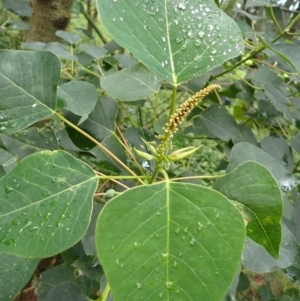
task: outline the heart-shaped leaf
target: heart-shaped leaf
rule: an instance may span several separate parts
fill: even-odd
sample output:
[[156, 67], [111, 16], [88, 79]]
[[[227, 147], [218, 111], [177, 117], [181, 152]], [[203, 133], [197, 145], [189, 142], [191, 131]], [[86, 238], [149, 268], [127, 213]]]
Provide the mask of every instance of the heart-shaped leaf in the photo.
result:
[[228, 289], [238, 269], [245, 238], [245, 226], [240, 213], [226, 198], [217, 192], [207, 188], [185, 183], [162, 182], [157, 184], [142, 186], [128, 190], [105, 205], [98, 219], [96, 229], [96, 244], [98, 255], [112, 290], [115, 300], [137, 300], [146, 299], [150, 301], [165, 300], [198, 300], [200, 295], [202, 300], [213, 301], [219, 301]]
[[92, 210], [92, 198], [98, 182], [97, 177], [91, 168], [86, 164], [65, 152], [61, 151], [43, 151], [29, 156], [19, 162], [15, 168], [9, 173], [0, 179], [0, 252], [33, 258], [49, 257], [62, 251], [73, 245], [82, 238], [88, 227]]
[[60, 61], [55, 55], [49, 52], [4, 51], [0, 51], [0, 93], [1, 97], [0, 110], [0, 133], [10, 134], [17, 132], [42, 119], [51, 116], [54, 112], [56, 105], [56, 86], [60, 76]]
[[125, 0], [121, 1], [97, 0], [98, 10], [103, 23], [113, 38], [121, 45], [130, 51], [139, 60], [158, 76], [174, 85], [177, 85], [221, 65], [226, 61], [240, 54], [243, 50], [243, 40], [237, 24], [227, 15], [218, 8], [212, 0], [181, 0], [169, 1], [165, 0], [157, 1], [139, 1]]
[[273, 257], [278, 258], [279, 250], [281, 239], [281, 221], [283, 210], [283, 204], [280, 190], [275, 178], [272, 175], [263, 165], [252, 161], [248, 161], [238, 166], [228, 174], [215, 182], [214, 188], [219, 191], [230, 199], [239, 202], [243, 205], [242, 209], [245, 215], [247, 222], [247, 235], [255, 241], [263, 246]]

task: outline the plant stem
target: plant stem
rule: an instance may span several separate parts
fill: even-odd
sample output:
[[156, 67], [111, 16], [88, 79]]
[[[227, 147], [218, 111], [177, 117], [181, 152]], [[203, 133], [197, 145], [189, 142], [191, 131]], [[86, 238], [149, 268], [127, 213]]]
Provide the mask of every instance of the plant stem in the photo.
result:
[[86, 18], [88, 22], [95, 31], [101, 40], [102, 40], [103, 44], [106, 44], [107, 42], [106, 38], [103, 35], [100, 30], [92, 19], [85, 10], [83, 14], [85, 18]]
[[171, 116], [172, 115], [173, 115], [175, 111], [176, 105], [176, 98], [177, 90], [177, 86], [173, 86], [172, 95], [171, 105], [170, 107], [169, 120]]
[[110, 287], [108, 281], [101, 295], [96, 301], [106, 301], [110, 291]]
[[111, 152], [105, 147], [95, 139], [91, 136], [69, 121], [61, 115], [59, 113], [55, 112], [55, 114], [58, 118], [77, 131], [86, 137], [91, 141], [95, 143], [99, 148], [112, 158], [119, 164], [127, 171], [133, 176], [143, 185], [144, 185], [144, 182], [129, 168], [118, 158]]
[[104, 180], [120, 179], [136, 179], [141, 178], [146, 179], [149, 177], [147, 176], [98, 176], [99, 179]]

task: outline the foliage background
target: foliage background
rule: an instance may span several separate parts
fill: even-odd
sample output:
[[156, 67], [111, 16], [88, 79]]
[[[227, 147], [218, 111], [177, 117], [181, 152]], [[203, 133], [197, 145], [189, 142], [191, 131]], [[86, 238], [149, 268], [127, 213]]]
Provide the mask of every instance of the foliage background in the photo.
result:
[[[191, 94], [195, 93], [209, 82], [221, 84], [223, 91], [212, 95], [191, 113], [174, 139], [174, 147], [201, 146], [201, 151], [177, 164], [171, 163], [168, 175], [181, 176], [205, 175], [212, 176], [225, 174], [232, 147], [239, 142], [246, 142], [259, 147], [276, 160], [278, 164], [292, 174], [294, 180], [282, 184], [284, 191], [284, 220], [299, 245], [300, 240], [299, 215], [299, 192], [297, 186], [299, 175], [300, 152], [299, 119], [299, 73], [300, 69], [299, 28], [299, 1], [276, 2], [250, 0], [246, 1], [224, 1], [217, 4], [236, 21], [243, 35], [246, 50], [237, 57], [210, 71], [179, 86], [176, 102], [181, 103]], [[5, 49], [47, 49], [53, 51], [63, 62], [59, 93], [67, 92], [69, 80], [83, 81], [96, 87], [98, 93], [105, 91], [108, 96], [118, 99], [108, 113], [112, 120], [116, 117], [118, 126], [128, 142], [137, 147], [141, 141], [135, 141], [135, 137], [159, 134], [168, 116], [172, 91], [169, 83], [163, 82], [162, 86], [154, 80], [152, 90], [143, 97], [133, 95], [124, 86], [98, 80], [102, 72], [108, 75], [114, 71], [126, 68], [136, 61], [129, 53], [114, 43], [109, 43], [110, 38], [100, 21], [93, 1], [74, 1], [72, 9], [72, 16], [67, 33], [60, 32], [60, 42], [56, 44], [34, 44], [25, 40], [31, 13], [27, 1], [9, 1], [3, 0], [0, 18], [0, 48]], [[105, 280], [100, 266], [97, 262], [91, 241], [96, 218], [102, 204], [106, 202], [105, 193], [110, 188], [121, 191], [121, 186], [104, 180], [97, 190], [91, 226], [83, 240], [68, 250], [48, 260], [41, 261], [28, 284], [16, 298], [24, 301], [29, 290], [28, 298], [34, 298], [33, 293], [40, 300], [46, 300], [50, 285], [60, 291], [67, 281], [68, 291], [74, 291], [73, 300], [81, 300], [79, 296], [86, 295], [95, 300], [99, 291], [103, 292]], [[237, 294], [231, 294], [228, 298], [240, 300], [298, 300], [299, 268], [296, 264], [279, 271], [261, 274], [250, 272], [252, 266], [244, 267], [239, 279]], [[42, 129], [50, 125], [59, 138], [59, 148], [68, 150], [103, 173], [114, 173], [120, 169], [102, 154], [89, 151], [95, 145], [58, 121], [46, 119], [35, 125]], [[37, 133], [29, 129], [25, 141], [18, 137], [1, 134], [1, 176], [5, 175], [14, 165], [16, 161], [42, 149], [36, 138]], [[67, 119], [80, 124], [79, 117], [83, 118], [81, 128], [88, 132], [92, 127], [85, 121], [87, 109], [82, 113], [62, 102], [61, 107]], [[26, 284], [32, 273], [28, 274], [27, 279], [21, 278], [27, 273], [20, 268], [22, 264], [14, 261], [2, 271], [17, 270], [16, 282]], [[113, 129], [110, 124], [105, 124], [105, 133], [99, 129], [92, 131], [92, 135], [103, 141]], [[207, 177], [203, 179], [192, 179], [194, 183], [212, 187], [214, 180]], [[107, 145], [121, 158], [128, 159], [119, 148], [116, 152], [114, 141], [106, 140]], [[215, 109], [219, 104], [226, 108], [217, 115]], [[130, 158], [127, 162], [132, 169], [138, 168]], [[2, 263], [10, 262], [2, 253]], [[130, 181], [124, 181], [127, 186], [135, 185]], [[132, 126], [139, 127], [139, 131], [132, 131]], [[95, 49], [91, 45], [106, 47]], [[14, 298], [14, 287], [10, 296]], [[199, 117], [205, 111], [206, 117]], [[30, 263], [25, 269], [31, 270]], [[123, 81], [123, 77], [114, 80]], [[34, 144], [29, 142], [34, 137]], [[263, 264], [257, 259], [258, 265]]]

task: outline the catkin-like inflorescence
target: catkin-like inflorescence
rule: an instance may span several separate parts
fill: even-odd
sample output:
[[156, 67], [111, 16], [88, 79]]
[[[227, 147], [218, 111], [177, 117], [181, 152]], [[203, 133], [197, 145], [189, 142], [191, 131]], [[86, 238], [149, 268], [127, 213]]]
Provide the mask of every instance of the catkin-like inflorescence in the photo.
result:
[[181, 104], [174, 114], [172, 114], [169, 120], [164, 129], [165, 133], [165, 135], [172, 137], [174, 132], [175, 133], [176, 133], [178, 129], [178, 125], [182, 123], [182, 122], [185, 118], [198, 103], [213, 90], [216, 89], [221, 89], [220, 85], [212, 84], [197, 93], [189, 98], [188, 100]]

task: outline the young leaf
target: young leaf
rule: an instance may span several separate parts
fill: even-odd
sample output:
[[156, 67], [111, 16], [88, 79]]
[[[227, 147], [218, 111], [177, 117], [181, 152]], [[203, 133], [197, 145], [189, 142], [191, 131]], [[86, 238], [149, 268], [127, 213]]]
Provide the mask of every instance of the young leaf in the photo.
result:
[[56, 105], [56, 87], [60, 74], [60, 61], [55, 55], [49, 52], [5, 51], [0, 51], [0, 92], [1, 96], [0, 113], [0, 133], [11, 134], [19, 131], [38, 121], [51, 116], [54, 112]]
[[191, 184], [162, 182], [157, 184], [142, 186], [128, 190], [107, 203], [101, 212], [97, 222], [96, 231], [96, 244], [98, 255], [112, 290], [115, 300], [137, 300], [146, 299], [152, 301], [161, 300], [198, 300], [200, 295], [203, 300], [219, 301], [229, 287], [237, 271], [245, 239], [245, 228], [243, 220], [239, 212], [224, 196], [213, 190]]
[[247, 223], [247, 235], [252, 239], [263, 246], [273, 257], [278, 258], [281, 239], [281, 221], [283, 210], [283, 203], [280, 190], [275, 178], [272, 175], [263, 165], [252, 161], [248, 161], [238, 166], [228, 174], [215, 182], [214, 188], [230, 199], [239, 202], [243, 204], [243, 209]]
[[218, 8], [214, 2], [209, 0], [199, 0], [154, 1], [137, 1], [127, 0], [121, 1], [97, 0], [97, 7], [103, 23], [115, 41], [130, 51], [140, 61], [158, 76], [174, 85], [178, 85], [221, 65], [226, 61], [240, 54], [243, 50], [243, 40], [238, 26], [231, 18]]
[[43, 151], [29, 156], [19, 162], [15, 168], [9, 173], [0, 179], [0, 252], [33, 258], [49, 257], [70, 247], [83, 237], [89, 225], [92, 209], [92, 198], [98, 182], [96, 175], [88, 165], [63, 151]]

